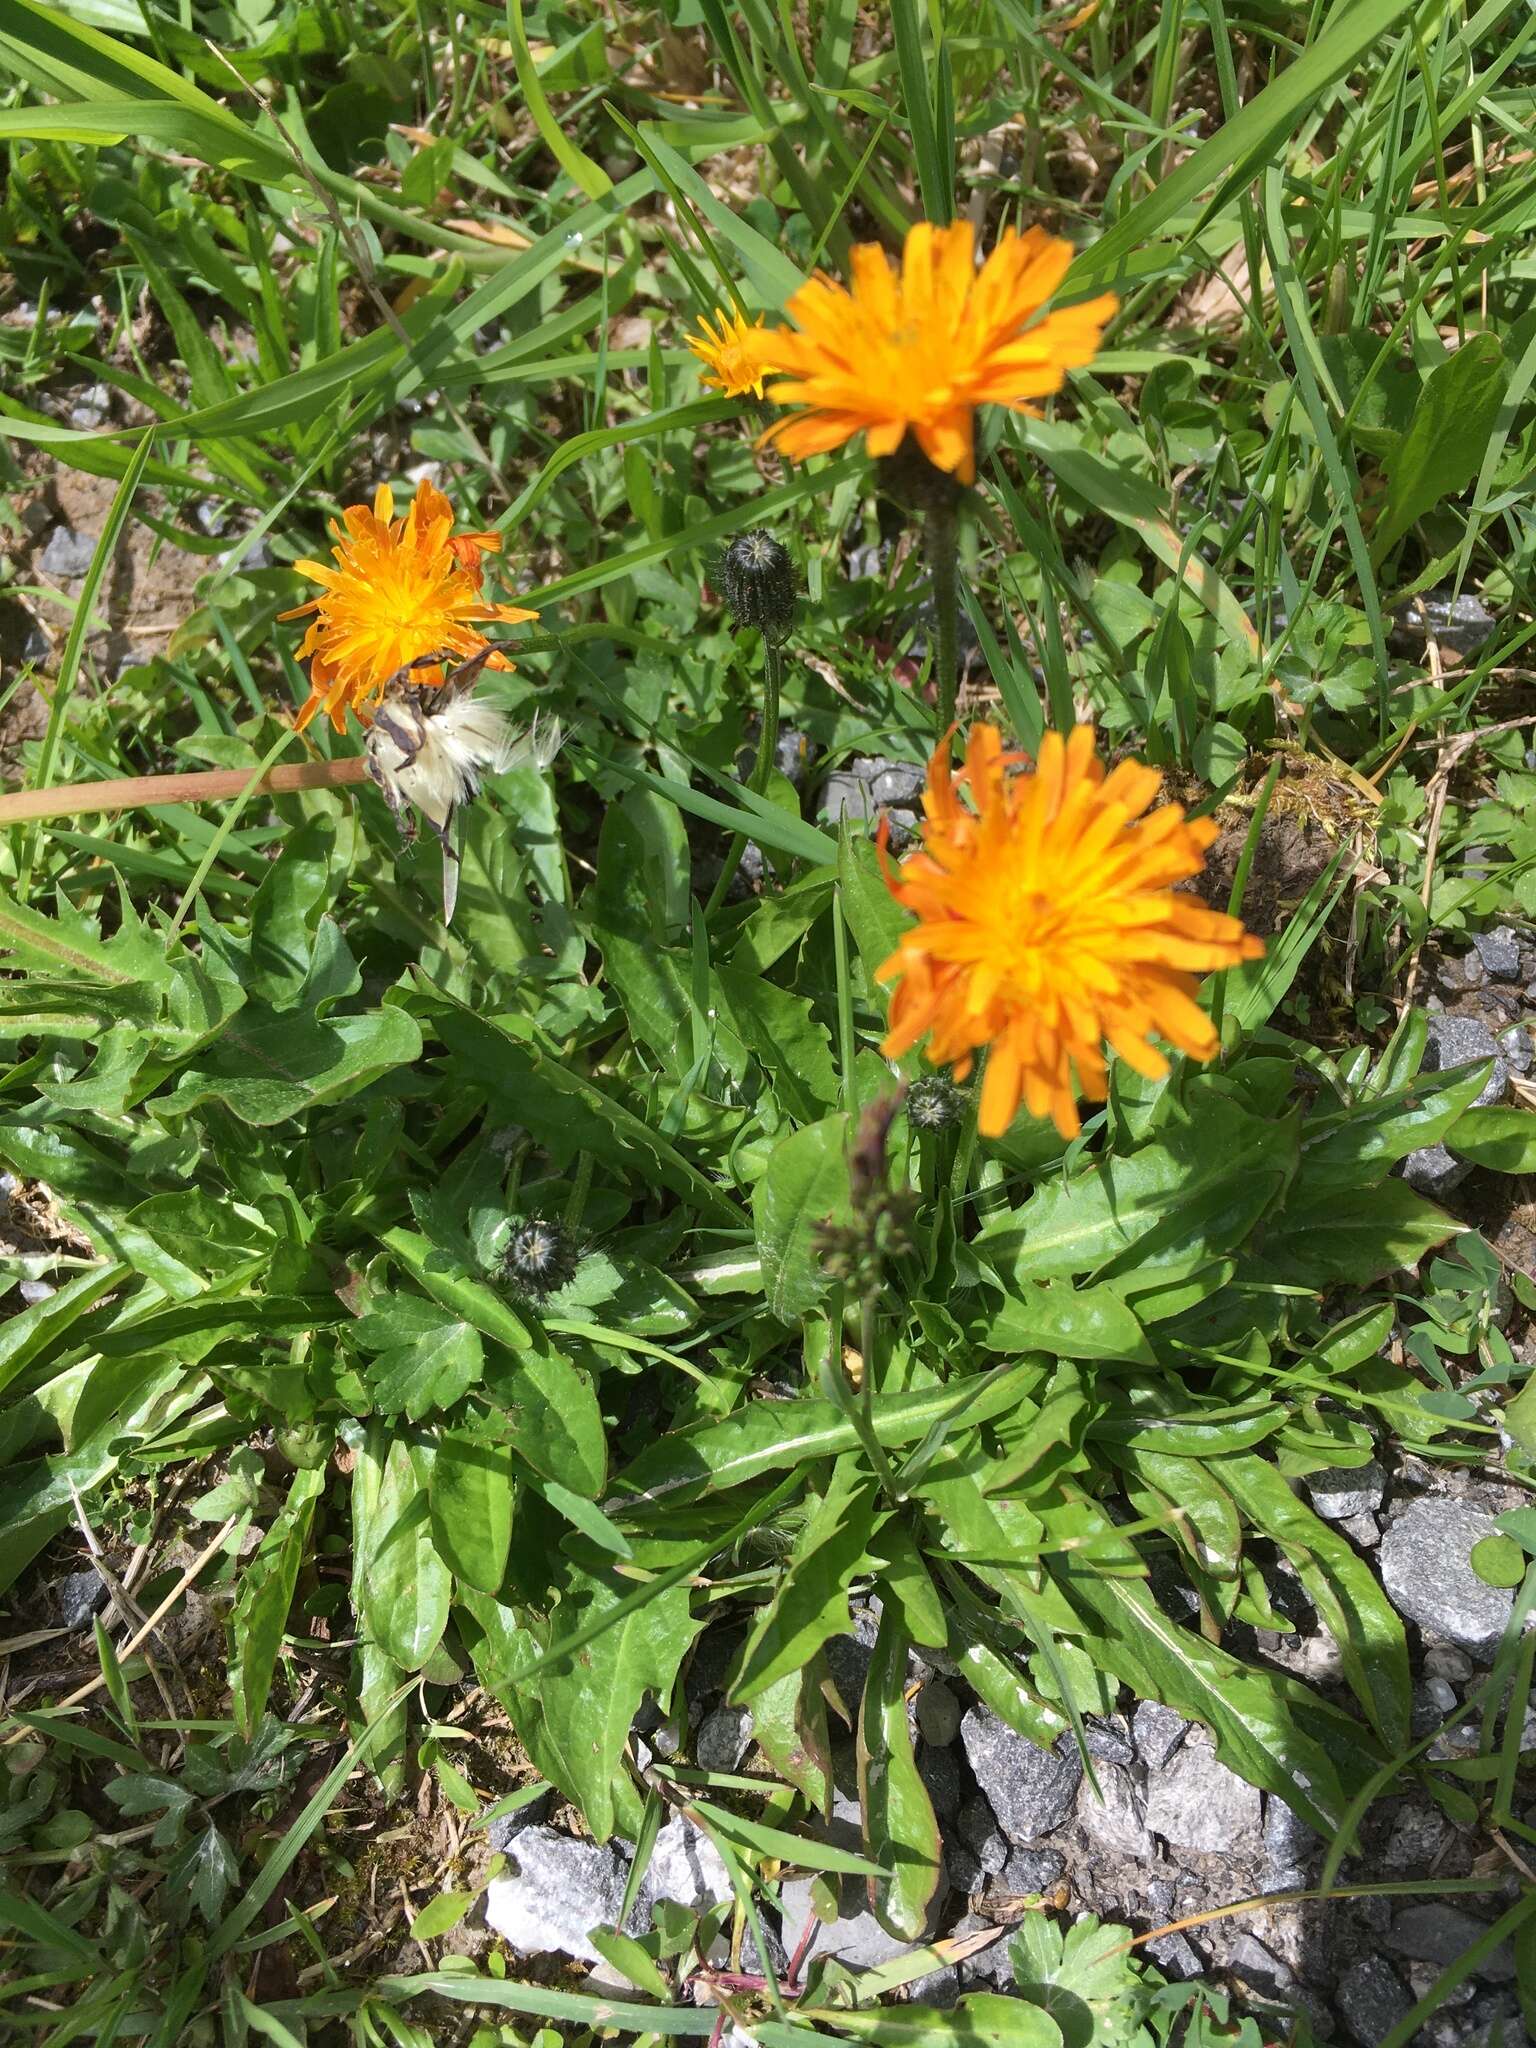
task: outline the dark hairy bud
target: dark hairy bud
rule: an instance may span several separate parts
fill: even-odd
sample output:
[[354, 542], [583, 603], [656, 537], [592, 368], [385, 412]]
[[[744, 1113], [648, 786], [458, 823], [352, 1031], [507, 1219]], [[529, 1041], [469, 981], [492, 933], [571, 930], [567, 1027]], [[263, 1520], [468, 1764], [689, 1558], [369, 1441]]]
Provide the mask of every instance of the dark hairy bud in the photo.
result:
[[573, 1233], [557, 1222], [532, 1216], [514, 1224], [502, 1256], [502, 1275], [510, 1286], [536, 1301], [560, 1290], [574, 1277], [583, 1257], [583, 1247]]
[[906, 1110], [910, 1124], [918, 1130], [941, 1130], [955, 1126], [964, 1115], [967, 1099], [965, 1093], [952, 1081], [942, 1074], [922, 1077], [911, 1084], [907, 1097]]
[[719, 560], [719, 578], [725, 600], [737, 624], [757, 628], [768, 643], [777, 646], [787, 637], [793, 620], [798, 584], [793, 563], [788, 551], [765, 529], [753, 529], [735, 537]]

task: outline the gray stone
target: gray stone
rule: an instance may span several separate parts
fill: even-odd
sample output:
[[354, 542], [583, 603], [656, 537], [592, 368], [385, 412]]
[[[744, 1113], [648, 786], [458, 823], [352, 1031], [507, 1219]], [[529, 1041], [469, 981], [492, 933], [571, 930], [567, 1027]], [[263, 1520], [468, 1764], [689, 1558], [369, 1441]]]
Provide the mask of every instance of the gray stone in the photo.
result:
[[1508, 1073], [1487, 1024], [1475, 1017], [1440, 1015], [1429, 1018], [1423, 1066], [1425, 1072], [1441, 1072], [1486, 1059], [1493, 1060], [1492, 1072], [1472, 1106], [1490, 1105], [1499, 1102], [1507, 1091]]
[[1347, 1469], [1332, 1469], [1312, 1475], [1305, 1483], [1315, 1511], [1325, 1521], [1339, 1521], [1380, 1507], [1385, 1494], [1385, 1471], [1374, 1457], [1361, 1466]]
[[108, 1589], [100, 1574], [93, 1568], [69, 1573], [56, 1583], [53, 1590], [61, 1627], [70, 1632], [77, 1632], [88, 1628], [93, 1617], [105, 1607], [109, 1597]]
[[1281, 1798], [1269, 1794], [1265, 1800], [1263, 1836], [1266, 1868], [1284, 1872], [1287, 1876], [1303, 1868], [1319, 1846], [1319, 1839], [1314, 1830]]
[[[998, 1988], [1008, 1988], [1014, 1980], [1008, 1941], [1004, 1936], [961, 1962], [959, 1966], [962, 1982], [969, 1988], [979, 1984], [988, 1984]], [[964, 1916], [950, 1931], [952, 1936], [960, 1937], [992, 1930], [994, 1923], [972, 1913]]]
[[976, 1858], [983, 1872], [990, 1875], [1000, 1872], [1007, 1860], [1009, 1841], [998, 1825], [992, 1809], [986, 1799], [973, 1796], [962, 1804], [956, 1821], [960, 1839]]
[[1447, 956], [1438, 961], [1435, 968], [1435, 983], [1442, 991], [1453, 996], [1484, 987], [1488, 979], [1487, 969], [1479, 953], [1470, 949], [1464, 953]]
[[1380, 1529], [1376, 1517], [1370, 1513], [1360, 1513], [1345, 1518], [1336, 1525], [1357, 1547], [1367, 1549], [1376, 1547], [1380, 1541]]
[[909, 1987], [908, 1995], [912, 2003], [945, 2010], [952, 2008], [957, 2004], [960, 1993], [961, 1981], [958, 1966], [948, 1965], [915, 1980]]
[[1069, 1736], [1063, 1738], [1051, 1749], [1042, 1749], [1016, 1733], [988, 1709], [977, 1706], [963, 1715], [962, 1737], [968, 1761], [1005, 1834], [1016, 1844], [1028, 1844], [1063, 1823], [1072, 1811], [1083, 1767]]
[[917, 1696], [916, 1709], [918, 1727], [925, 1741], [937, 1748], [943, 1748], [954, 1742], [960, 1731], [960, 1705], [952, 1689], [940, 1679], [934, 1679], [923, 1685]]
[[1298, 1986], [1295, 1972], [1251, 1933], [1245, 1932], [1237, 1937], [1229, 1954], [1228, 1968], [1243, 1982], [1266, 1997], [1278, 2002], [1290, 1998]]
[[514, 1840], [529, 1828], [541, 1825], [548, 1815], [552, 1797], [551, 1791], [547, 1787], [536, 1798], [514, 1812], [499, 1817], [489, 1824], [486, 1831], [487, 1846], [493, 1852], [506, 1852]]
[[1334, 2001], [1351, 2036], [1363, 2048], [1375, 2048], [1411, 2011], [1412, 2001], [1396, 1972], [1384, 1959], [1370, 1955], [1354, 1965], [1339, 1979]]
[[[1487, 1932], [1487, 1923], [1455, 1906], [1439, 1902], [1414, 1905], [1395, 1915], [1386, 1941], [1396, 1954], [1441, 1968], [1461, 1959], [1474, 1942]], [[1475, 1975], [1491, 1981], [1506, 1981], [1515, 1975], [1515, 1962], [1511, 1945], [1505, 1941], [1479, 1964]]]
[[1470, 1163], [1456, 1159], [1442, 1142], [1416, 1149], [1403, 1158], [1401, 1171], [1403, 1180], [1418, 1192], [1433, 1199], [1448, 1195], [1467, 1178], [1472, 1169]]
[[1128, 1857], [1150, 1858], [1155, 1850], [1144, 1814], [1144, 1804], [1130, 1772], [1111, 1763], [1097, 1763], [1095, 1773], [1098, 1791], [1085, 1775], [1079, 1788], [1076, 1809], [1078, 1822], [1093, 1846], [1111, 1848]]
[[1060, 1880], [1067, 1868], [1062, 1854], [1050, 1848], [1017, 1848], [1012, 1850], [990, 1891], [1000, 1895], [1018, 1897], [1046, 1892]]
[[1497, 1531], [1491, 1517], [1463, 1504], [1433, 1495], [1413, 1502], [1389, 1523], [1380, 1546], [1380, 1571], [1385, 1590], [1398, 1611], [1418, 1625], [1451, 1640], [1484, 1662], [1491, 1661], [1510, 1614], [1513, 1596], [1509, 1589], [1485, 1586], [1468, 1562], [1474, 1544]]
[[80, 578], [86, 574], [95, 552], [96, 539], [61, 525], [54, 529], [38, 561], [38, 567], [46, 575], [64, 580]]
[[640, 1899], [645, 1919], [657, 1899], [669, 1899], [699, 1912], [732, 1899], [733, 1893], [724, 1861], [710, 1838], [690, 1819], [679, 1813], [659, 1831], [641, 1887]]
[[1145, 1815], [1147, 1828], [1175, 1848], [1215, 1854], [1246, 1851], [1257, 1845], [1261, 1829], [1261, 1794], [1218, 1760], [1213, 1751], [1191, 1738], [1166, 1766], [1150, 1776]]
[[815, 1930], [804, 1961], [835, 1957], [853, 1969], [872, 1968], [906, 1952], [910, 1944], [888, 1934], [868, 1908], [863, 1879], [849, 1878], [843, 1882], [838, 1919], [823, 1924], [813, 1912], [811, 1880], [799, 1878], [784, 1881], [780, 1889], [783, 1912], [783, 1936], [785, 1947], [792, 1956], [798, 1953], [808, 1930]]
[[1396, 1816], [1391, 1834], [1380, 1855], [1383, 1869], [1393, 1874], [1408, 1872], [1427, 1874], [1451, 1837], [1452, 1825], [1437, 1806], [1409, 1806]]
[[751, 1741], [753, 1723], [750, 1710], [725, 1706], [716, 1709], [705, 1718], [698, 1731], [694, 1745], [695, 1762], [701, 1770], [732, 1772], [740, 1764]]
[[1453, 597], [1442, 592], [1431, 592], [1410, 599], [1392, 615], [1393, 635], [1404, 645], [1422, 645], [1432, 637], [1442, 649], [1448, 649], [1467, 660], [1476, 655], [1494, 632], [1498, 623], [1477, 595], [1466, 592]]
[[850, 774], [839, 770], [828, 776], [822, 786], [818, 806], [818, 815], [836, 823], [845, 817], [855, 820], [872, 818], [876, 808], [870, 787]]
[[70, 407], [68, 418], [71, 426], [84, 431], [90, 431], [103, 425], [109, 417], [111, 392], [105, 384], [98, 383], [87, 388]]
[[1205, 1963], [1201, 1953], [1183, 1933], [1170, 1933], [1146, 1944], [1144, 1952], [1154, 1960], [1166, 1978], [1178, 1982], [1190, 1981], [1204, 1975]]
[[889, 764], [881, 766], [869, 785], [877, 805], [917, 808], [925, 782], [924, 768], [903, 764]]
[[597, 1965], [602, 1959], [587, 1937], [594, 1928], [614, 1925], [622, 1905], [628, 1865], [615, 1847], [579, 1840], [542, 1825], [521, 1832], [509, 1850], [516, 1871], [493, 1880], [484, 1894], [486, 1923], [521, 1955], [565, 1954]]
[[957, 1757], [951, 1748], [936, 1748], [924, 1742], [919, 1749], [917, 1759], [918, 1769], [937, 1815], [944, 1820], [957, 1813], [962, 1799], [961, 1773]]
[[1536, 1059], [1529, 1030], [1521, 1024], [1513, 1024], [1498, 1034], [1497, 1041], [1500, 1055], [1512, 1073], [1523, 1076], [1529, 1073]]
[[1124, 1724], [1119, 1716], [1112, 1719], [1090, 1720], [1085, 1723], [1084, 1736], [1086, 1750], [1094, 1760], [1127, 1766], [1136, 1762], [1136, 1750], [1126, 1734]]
[[1521, 979], [1521, 952], [1518, 932], [1508, 926], [1502, 926], [1474, 935], [1473, 944], [1490, 978], [1497, 981], [1515, 982]]
[[18, 1292], [23, 1302], [30, 1307], [52, 1298], [57, 1291], [53, 1285], [46, 1281], [38, 1279], [23, 1279], [18, 1284]]
[[968, 1898], [981, 1892], [988, 1876], [975, 1852], [959, 1839], [951, 1838], [945, 1844], [943, 1854], [945, 1874], [955, 1890]]
[[1143, 1762], [1152, 1770], [1161, 1767], [1184, 1740], [1190, 1726], [1173, 1710], [1160, 1703], [1142, 1700], [1137, 1706], [1133, 1719], [1133, 1730], [1137, 1750]]

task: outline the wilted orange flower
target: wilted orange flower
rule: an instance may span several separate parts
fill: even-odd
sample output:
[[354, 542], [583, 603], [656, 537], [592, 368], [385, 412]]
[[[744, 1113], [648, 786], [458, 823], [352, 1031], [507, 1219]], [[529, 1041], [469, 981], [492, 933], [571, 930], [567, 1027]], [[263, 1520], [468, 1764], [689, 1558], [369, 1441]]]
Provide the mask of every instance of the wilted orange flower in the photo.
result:
[[780, 328], [751, 339], [758, 370], [784, 376], [767, 394], [774, 402], [808, 409], [769, 428], [765, 436], [794, 458], [840, 446], [862, 430], [872, 457], [893, 455], [910, 427], [930, 462], [967, 484], [974, 482], [973, 411], [983, 402], [1029, 411], [1028, 401], [1060, 390], [1067, 370], [1090, 362], [1118, 302], [1111, 294], [1037, 318], [1071, 264], [1071, 245], [1038, 229], [1006, 231], [978, 273], [975, 266], [973, 228], [964, 220], [946, 228], [918, 222], [907, 234], [900, 275], [878, 244], [852, 249], [852, 292], [819, 273], [791, 297], [786, 308], [801, 332]]
[[[1156, 1079], [1168, 1072], [1167, 1059], [1147, 1041], [1154, 1032], [1198, 1061], [1218, 1051], [1218, 1036], [1195, 1000], [1198, 974], [1262, 956], [1264, 946], [1233, 917], [1213, 911], [1173, 885], [1200, 872], [1218, 827], [1170, 803], [1144, 817], [1162, 785], [1158, 771], [1130, 760], [1107, 774], [1096, 754], [1092, 726], [1044, 735], [1033, 773], [1010, 773], [1027, 756], [1005, 752], [997, 729], [980, 723], [969, 734], [965, 767], [952, 776], [947, 738], [929, 760], [922, 848], [886, 877], [893, 895], [919, 918], [877, 973], [900, 982], [891, 1001], [887, 1056], [898, 1057], [929, 1032], [928, 1058], [966, 1076], [977, 1048], [990, 1047], [978, 1114], [982, 1134], [1001, 1136], [1023, 1103], [1069, 1139], [1081, 1130], [1073, 1086], [1095, 1100], [1106, 1096], [1105, 1041], [1137, 1073]], [[958, 799], [963, 781], [972, 803]]]
[[[532, 610], [482, 602], [483, 555], [500, 551], [501, 535], [490, 531], [452, 535], [454, 516], [449, 500], [424, 478], [405, 516], [395, 519], [392, 489], [380, 485], [372, 509], [357, 504], [344, 508], [345, 531], [332, 521], [334, 567], [306, 558], [294, 566], [323, 589], [320, 597], [279, 616], [285, 621], [314, 613], [297, 656], [310, 659], [311, 693], [295, 721], [301, 730], [322, 707], [340, 732], [348, 707], [360, 713], [400, 669], [425, 656], [466, 659], [489, 646], [478, 626], [492, 621], [521, 622], [537, 618]], [[415, 670], [412, 683], [430, 688], [443, 682], [444, 668], [440, 665]], [[497, 650], [485, 665], [507, 671], [513, 664]]]
[[700, 316], [698, 335], [685, 335], [686, 346], [702, 361], [709, 373], [702, 378], [703, 385], [728, 397], [763, 396], [763, 372], [757, 365], [753, 351], [762, 329], [761, 318], [750, 328], [742, 315], [717, 308], [714, 315], [715, 327], [711, 327], [709, 314]]

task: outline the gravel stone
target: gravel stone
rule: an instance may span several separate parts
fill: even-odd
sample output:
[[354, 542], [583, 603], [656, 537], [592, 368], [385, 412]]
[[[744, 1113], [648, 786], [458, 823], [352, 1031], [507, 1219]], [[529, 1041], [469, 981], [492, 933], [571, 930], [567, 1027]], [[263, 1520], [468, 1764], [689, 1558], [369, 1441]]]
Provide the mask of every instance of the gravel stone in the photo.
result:
[[699, 1728], [694, 1745], [695, 1762], [701, 1770], [733, 1772], [743, 1759], [751, 1740], [753, 1723], [751, 1713], [743, 1708], [720, 1707], [709, 1714]]
[[1166, 1977], [1177, 1982], [1190, 1981], [1203, 1975], [1205, 1968], [1204, 1959], [1191, 1941], [1183, 1933], [1173, 1933], [1146, 1944], [1145, 1953], [1151, 1957]]
[[70, 426], [87, 431], [101, 427], [108, 419], [110, 410], [110, 390], [104, 383], [98, 383], [85, 389], [71, 407], [68, 415]]
[[[1394, 1917], [1386, 1944], [1401, 1956], [1442, 1968], [1460, 1959], [1475, 1941], [1486, 1932], [1487, 1923], [1454, 1906], [1436, 1901], [1409, 1907]], [[1504, 1942], [1478, 1966], [1477, 1976], [1494, 1982], [1507, 1981], [1515, 1975], [1515, 1964], [1511, 1944]]]
[[962, 1799], [961, 1775], [957, 1757], [951, 1747], [937, 1748], [925, 1742], [920, 1747], [917, 1759], [918, 1769], [938, 1817], [944, 1820], [957, 1813]]
[[1062, 1824], [1071, 1812], [1082, 1775], [1081, 1761], [1067, 1736], [1046, 1751], [1017, 1734], [987, 1708], [975, 1707], [962, 1717], [962, 1738], [969, 1763], [1005, 1834], [1016, 1844], [1028, 1844]]
[[1117, 1716], [1115, 1720], [1091, 1720], [1085, 1723], [1085, 1744], [1090, 1756], [1096, 1760], [1126, 1766], [1134, 1765], [1137, 1754], [1132, 1743], [1127, 1737], [1123, 1721]]
[[1500, 1033], [1497, 1039], [1500, 1054], [1512, 1073], [1522, 1076], [1530, 1072], [1536, 1060], [1530, 1033], [1523, 1025], [1513, 1024]]
[[659, 1831], [641, 1887], [640, 1900], [643, 1918], [648, 1919], [651, 1907], [657, 1899], [668, 1899], [698, 1911], [732, 1899], [732, 1888], [722, 1856], [706, 1834], [686, 1816], [678, 1814]]
[[1470, 1163], [1456, 1159], [1442, 1142], [1418, 1149], [1406, 1155], [1402, 1163], [1402, 1179], [1418, 1192], [1432, 1198], [1442, 1197], [1450, 1193], [1466, 1179], [1472, 1170]]
[[543, 1825], [523, 1830], [509, 1850], [518, 1871], [493, 1880], [485, 1892], [485, 1921], [521, 1955], [565, 1954], [597, 1965], [603, 1960], [588, 1938], [591, 1929], [613, 1924], [622, 1906], [628, 1864], [615, 1847], [582, 1841]]
[[1428, 1872], [1454, 1832], [1451, 1824], [1437, 1806], [1410, 1806], [1397, 1814], [1391, 1834], [1380, 1855], [1383, 1870], [1393, 1874], [1408, 1872]]
[[1283, 1800], [1274, 1795], [1268, 1795], [1265, 1800], [1263, 1837], [1266, 1869], [1284, 1873], [1287, 1877], [1302, 1870], [1319, 1845], [1319, 1838], [1311, 1827]]
[[925, 1683], [917, 1695], [916, 1712], [918, 1727], [925, 1741], [936, 1748], [942, 1749], [953, 1743], [959, 1734], [961, 1713], [959, 1702], [951, 1688], [941, 1680], [935, 1679]]
[[1385, 1491], [1385, 1471], [1374, 1457], [1358, 1468], [1334, 1469], [1318, 1473], [1305, 1482], [1314, 1510], [1324, 1520], [1337, 1521], [1381, 1507]]
[[1345, 1518], [1336, 1525], [1358, 1548], [1368, 1549], [1376, 1547], [1380, 1541], [1380, 1529], [1376, 1517], [1370, 1513], [1360, 1513]]
[[873, 796], [869, 786], [847, 772], [839, 771], [828, 776], [822, 786], [818, 806], [818, 816], [835, 823], [846, 817], [855, 820], [872, 818], [876, 809]]
[[95, 537], [79, 533], [62, 524], [54, 529], [38, 561], [38, 567], [46, 575], [63, 580], [82, 578], [89, 568], [96, 546]]
[[1518, 933], [1508, 925], [1474, 935], [1473, 944], [1490, 978], [1497, 981], [1514, 982], [1521, 980], [1521, 953]]
[[1339, 1981], [1334, 2000], [1349, 2032], [1361, 2048], [1375, 2048], [1410, 2011], [1413, 2002], [1394, 1968], [1381, 1957], [1369, 1956], [1352, 1966]]
[[985, 1874], [994, 1875], [1001, 1871], [1007, 1860], [1009, 1846], [1007, 1838], [998, 1825], [991, 1806], [983, 1797], [972, 1797], [960, 1807], [957, 1823], [960, 1839], [976, 1858]]
[[108, 1589], [97, 1570], [93, 1568], [67, 1574], [55, 1584], [53, 1590], [61, 1627], [70, 1632], [78, 1632], [88, 1628], [93, 1617], [105, 1607], [109, 1598]]
[[491, 1852], [506, 1852], [514, 1840], [529, 1828], [542, 1825], [547, 1818], [553, 1794], [547, 1789], [527, 1805], [510, 1814], [500, 1816], [489, 1824], [486, 1831], [487, 1845]]
[[1065, 1859], [1057, 1851], [1047, 1848], [1014, 1848], [990, 1890], [1005, 1896], [1023, 1896], [1046, 1891], [1060, 1880], [1066, 1869]]
[[1093, 1846], [1110, 1848], [1127, 1857], [1149, 1859], [1155, 1850], [1144, 1814], [1144, 1801], [1139, 1798], [1132, 1773], [1111, 1763], [1098, 1763], [1096, 1770], [1098, 1792], [1085, 1775], [1078, 1790], [1076, 1818]]
[[29, 1306], [37, 1305], [53, 1297], [57, 1291], [53, 1285], [40, 1279], [23, 1279], [18, 1284], [18, 1291], [23, 1302]]
[[1228, 1959], [1228, 1967], [1240, 1980], [1266, 1997], [1278, 2002], [1289, 1998], [1298, 1987], [1295, 1972], [1252, 1934], [1245, 1932], [1236, 1939]]
[[1133, 1719], [1133, 1730], [1137, 1750], [1143, 1762], [1151, 1769], [1162, 1767], [1184, 1739], [1190, 1726], [1173, 1710], [1160, 1703], [1142, 1700], [1137, 1706]]
[[1422, 645], [1432, 636], [1440, 646], [1468, 659], [1478, 653], [1496, 629], [1497, 621], [1476, 594], [1462, 593], [1452, 597], [1442, 592], [1430, 592], [1411, 599], [1393, 614], [1393, 636], [1405, 645]]
[[870, 783], [872, 794], [877, 805], [913, 808], [917, 806], [924, 786], [925, 772], [922, 768], [903, 764], [881, 765]]
[[1511, 1590], [1486, 1586], [1473, 1572], [1468, 1558], [1475, 1543], [1497, 1532], [1492, 1518], [1479, 1510], [1435, 1495], [1414, 1502], [1389, 1523], [1380, 1547], [1380, 1569], [1384, 1588], [1396, 1609], [1416, 1624], [1456, 1643], [1484, 1662], [1490, 1662], [1509, 1617], [1513, 1598]]
[[1261, 1794], [1218, 1760], [1212, 1750], [1191, 1740], [1159, 1771], [1150, 1777], [1145, 1816], [1147, 1828], [1175, 1848], [1217, 1854], [1251, 1848], [1261, 1832]]
[[1483, 1059], [1492, 1059], [1494, 1064], [1488, 1080], [1472, 1106], [1483, 1106], [1499, 1102], [1507, 1091], [1508, 1073], [1489, 1027], [1477, 1017], [1442, 1015], [1429, 1018], [1424, 1063], [1424, 1072], [1440, 1072]]

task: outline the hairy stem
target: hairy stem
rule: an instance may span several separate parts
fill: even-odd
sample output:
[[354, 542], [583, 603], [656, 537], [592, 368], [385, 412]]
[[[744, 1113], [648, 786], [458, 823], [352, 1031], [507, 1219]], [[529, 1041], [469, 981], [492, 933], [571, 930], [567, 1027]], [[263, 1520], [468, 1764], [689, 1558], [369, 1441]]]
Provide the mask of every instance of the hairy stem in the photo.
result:
[[[756, 756], [747, 787], [760, 796], [766, 789], [777, 746], [783, 673], [783, 654], [781, 645], [764, 639], [764, 694], [761, 727]], [[732, 837], [721, 872], [706, 904], [705, 917], [710, 917], [724, 900], [737, 871], [747, 843], [746, 835], [738, 833]]]
[[934, 641], [934, 672], [938, 738], [942, 745], [954, 724], [958, 684], [958, 506], [952, 498], [932, 506], [927, 515], [927, 549], [932, 580], [936, 629]]

